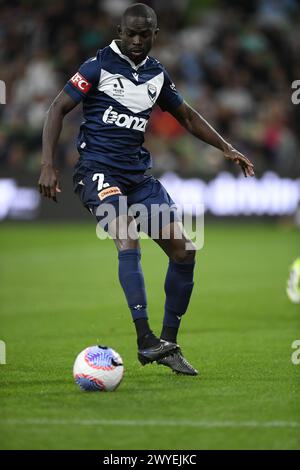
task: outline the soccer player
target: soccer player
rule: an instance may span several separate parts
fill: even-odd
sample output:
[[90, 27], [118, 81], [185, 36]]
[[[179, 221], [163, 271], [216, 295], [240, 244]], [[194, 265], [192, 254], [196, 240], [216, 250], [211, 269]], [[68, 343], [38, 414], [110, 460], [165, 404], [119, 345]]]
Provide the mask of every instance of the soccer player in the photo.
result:
[[[113, 238], [118, 251], [119, 269], [119, 279], [127, 300], [137, 332], [138, 358], [143, 365], [155, 361], [170, 368], [175, 372], [190, 375], [197, 375], [197, 371], [184, 357], [181, 349], [177, 344], [177, 335], [182, 317], [186, 313], [193, 288], [193, 275], [195, 263], [195, 248], [186, 235], [173, 207], [174, 203], [162, 184], [154, 177], [144, 172], [151, 167], [151, 158], [148, 151], [143, 147], [145, 127], [155, 104], [172, 114], [192, 135], [221, 150], [225, 158], [239, 165], [245, 176], [254, 176], [253, 164], [218, 134], [208, 122], [183, 99], [162, 64], [148, 55], [158, 32], [156, 13], [151, 8], [139, 2], [126, 9], [118, 26], [119, 40], [115, 40], [108, 46], [98, 51], [96, 55], [84, 62], [55, 99], [48, 110], [43, 132], [43, 149], [39, 190], [42, 195], [56, 201], [56, 193], [60, 191], [54, 160], [56, 145], [61, 132], [64, 116], [82, 101], [84, 120], [81, 126], [77, 146], [80, 157], [76, 165], [73, 177], [74, 190], [84, 205], [97, 219], [102, 226]], [[164, 286], [166, 297], [163, 324], [160, 338], [154, 335], [148, 321], [146, 292], [140, 260], [139, 229], [133, 216], [120, 210], [120, 200], [126, 196], [127, 208], [141, 202], [147, 210], [148, 229], [157, 213], [152, 213], [153, 204], [162, 206], [158, 215], [159, 231], [158, 236], [152, 237], [168, 256], [169, 262]], [[115, 209], [114, 215], [108, 221], [100, 207], [108, 203]], [[162, 216], [169, 211], [169, 220]]]

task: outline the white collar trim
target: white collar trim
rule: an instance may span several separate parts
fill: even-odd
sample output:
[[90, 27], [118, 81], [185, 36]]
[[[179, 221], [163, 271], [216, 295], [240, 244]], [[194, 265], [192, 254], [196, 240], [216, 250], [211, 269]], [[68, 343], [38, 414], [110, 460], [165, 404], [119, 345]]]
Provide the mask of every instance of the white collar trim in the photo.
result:
[[126, 60], [131, 66], [134, 70], [136, 70], [140, 67], [144, 65], [148, 59], [148, 56], [140, 63], [136, 65], [133, 61], [126, 56], [127, 55], [122, 54], [116, 42], [116, 40], [113, 40], [110, 45], [111, 49], [122, 58]]

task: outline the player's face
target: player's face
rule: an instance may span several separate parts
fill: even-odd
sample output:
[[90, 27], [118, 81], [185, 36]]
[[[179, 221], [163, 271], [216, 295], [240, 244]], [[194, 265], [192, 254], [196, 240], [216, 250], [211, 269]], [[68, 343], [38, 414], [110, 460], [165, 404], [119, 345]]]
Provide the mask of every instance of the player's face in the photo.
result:
[[136, 64], [140, 63], [144, 60], [151, 49], [155, 38], [159, 29], [153, 27], [152, 23], [146, 18], [134, 17], [130, 17], [125, 18], [122, 25], [118, 27], [119, 34], [121, 39], [121, 51]]

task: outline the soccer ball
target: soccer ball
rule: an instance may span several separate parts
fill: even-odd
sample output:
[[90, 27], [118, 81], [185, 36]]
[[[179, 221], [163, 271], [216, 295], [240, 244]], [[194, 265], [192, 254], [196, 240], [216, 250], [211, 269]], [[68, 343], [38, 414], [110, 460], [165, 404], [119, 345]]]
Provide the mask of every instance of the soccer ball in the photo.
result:
[[287, 284], [287, 294], [290, 300], [294, 303], [300, 303], [300, 258], [299, 258], [295, 260], [290, 269], [290, 272]]
[[103, 346], [91, 346], [79, 353], [75, 361], [73, 369], [73, 374], [75, 381], [83, 391], [112, 391], [116, 389], [122, 380], [124, 371], [123, 362], [121, 356], [113, 349]]

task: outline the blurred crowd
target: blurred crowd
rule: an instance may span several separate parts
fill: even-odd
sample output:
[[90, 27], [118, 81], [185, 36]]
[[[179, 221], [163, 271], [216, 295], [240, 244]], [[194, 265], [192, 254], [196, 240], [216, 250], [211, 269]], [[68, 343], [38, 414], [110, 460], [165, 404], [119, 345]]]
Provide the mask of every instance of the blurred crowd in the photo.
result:
[[[248, 2], [208, 0], [145, 0], [158, 14], [160, 31], [151, 55], [159, 59], [166, 67], [180, 92], [224, 137], [254, 161], [258, 176], [270, 169], [283, 176], [296, 177], [300, 175], [300, 107], [291, 102], [292, 82], [300, 78], [300, 4], [295, 0], [264, 0]], [[7, 105], [0, 105], [0, 171], [21, 171], [38, 172], [41, 158], [41, 133], [46, 110], [65, 83], [77, 70], [80, 64], [117, 37], [116, 26], [124, 9], [134, 2], [127, 0], [90, 0], [14, 1], [4, 2], [0, 1], [0, 79], [6, 82]], [[151, 117], [146, 136], [146, 147], [153, 153], [154, 173], [159, 175], [171, 169], [184, 177], [201, 177], [207, 180], [223, 170], [238, 171], [224, 160], [220, 151], [193, 138], [168, 114], [156, 107]], [[75, 142], [81, 118], [81, 109], [78, 107], [67, 116], [58, 149], [57, 160], [59, 169], [72, 167], [78, 158]]]

